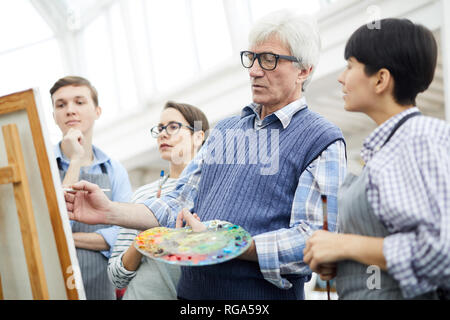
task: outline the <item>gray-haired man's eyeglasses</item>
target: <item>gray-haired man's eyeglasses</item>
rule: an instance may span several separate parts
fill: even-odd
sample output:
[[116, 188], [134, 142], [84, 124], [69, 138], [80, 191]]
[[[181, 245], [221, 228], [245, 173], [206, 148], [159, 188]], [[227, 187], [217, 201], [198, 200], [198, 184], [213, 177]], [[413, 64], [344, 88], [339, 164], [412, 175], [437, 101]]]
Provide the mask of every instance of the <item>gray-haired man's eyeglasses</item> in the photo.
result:
[[240, 53], [241, 57], [241, 61], [242, 65], [246, 68], [251, 68], [257, 59], [262, 69], [269, 71], [274, 70], [277, 66], [279, 59], [282, 59], [294, 62], [301, 63], [296, 57], [292, 56], [280, 55], [272, 53], [265, 52], [261, 53], [256, 53], [249, 51], [243, 51]]

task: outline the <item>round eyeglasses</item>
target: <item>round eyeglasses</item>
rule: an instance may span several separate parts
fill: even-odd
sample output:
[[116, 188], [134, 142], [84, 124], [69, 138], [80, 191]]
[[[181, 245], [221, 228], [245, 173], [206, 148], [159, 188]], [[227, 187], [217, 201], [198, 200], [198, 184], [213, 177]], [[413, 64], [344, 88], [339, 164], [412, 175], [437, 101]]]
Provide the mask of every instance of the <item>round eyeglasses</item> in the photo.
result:
[[251, 68], [257, 59], [261, 68], [265, 70], [270, 71], [274, 70], [277, 66], [279, 59], [282, 59], [294, 62], [301, 63], [296, 57], [292, 56], [280, 55], [272, 53], [266, 52], [260, 53], [256, 53], [249, 51], [243, 51], [240, 53], [241, 57], [241, 61], [242, 65], [246, 68]]
[[179, 122], [170, 122], [166, 125], [160, 125], [154, 126], [151, 130], [151, 134], [153, 138], [157, 138], [162, 131], [165, 130], [168, 135], [173, 135], [177, 134], [181, 127], [185, 127], [193, 131], [195, 129], [188, 125], [185, 125]]

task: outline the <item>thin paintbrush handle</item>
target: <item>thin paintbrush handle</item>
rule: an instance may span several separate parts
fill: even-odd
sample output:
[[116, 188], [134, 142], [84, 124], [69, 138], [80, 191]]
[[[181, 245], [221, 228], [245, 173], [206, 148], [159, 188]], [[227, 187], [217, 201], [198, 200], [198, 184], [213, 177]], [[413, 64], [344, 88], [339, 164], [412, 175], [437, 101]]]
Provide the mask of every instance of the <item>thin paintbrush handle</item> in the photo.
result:
[[[71, 193], [76, 193], [78, 191], [83, 191], [81, 190], [77, 190], [70, 188], [63, 188], [63, 191]], [[109, 192], [112, 190], [110, 189], [101, 189], [101, 191], [105, 192]]]
[[164, 170], [162, 170], [160, 174], [159, 187], [157, 193], [156, 198], [160, 198], [161, 197], [162, 187], [163, 183], [164, 185]]
[[328, 300], [331, 300], [330, 292], [331, 290], [330, 281], [327, 280], [326, 282], [327, 292], [327, 296]]
[[323, 230], [328, 231], [328, 221], [327, 204], [327, 197], [324, 195], [322, 195], [321, 198], [322, 198], [323, 214]]
[[[327, 197], [324, 195], [321, 196], [322, 201], [323, 211], [323, 230], [328, 231], [328, 221], [327, 202]], [[330, 281], [326, 281], [327, 293], [328, 300], [331, 300], [330, 293]]]

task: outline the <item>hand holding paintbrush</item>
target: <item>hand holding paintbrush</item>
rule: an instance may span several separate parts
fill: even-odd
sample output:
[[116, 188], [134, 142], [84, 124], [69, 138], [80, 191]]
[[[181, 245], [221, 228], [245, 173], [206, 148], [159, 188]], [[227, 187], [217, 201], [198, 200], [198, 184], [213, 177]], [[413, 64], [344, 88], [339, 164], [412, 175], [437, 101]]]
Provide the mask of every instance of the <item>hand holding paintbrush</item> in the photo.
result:
[[340, 252], [341, 247], [338, 240], [342, 237], [332, 232], [329, 232], [328, 227], [328, 217], [327, 196], [321, 196], [322, 203], [323, 225], [322, 230], [318, 230], [313, 232], [307, 233], [308, 237], [303, 252], [303, 260], [310, 268], [314, 272], [320, 275], [321, 279], [327, 282], [327, 287], [328, 299], [331, 300], [330, 293], [330, 280], [336, 276], [337, 268], [337, 262], [343, 258]]

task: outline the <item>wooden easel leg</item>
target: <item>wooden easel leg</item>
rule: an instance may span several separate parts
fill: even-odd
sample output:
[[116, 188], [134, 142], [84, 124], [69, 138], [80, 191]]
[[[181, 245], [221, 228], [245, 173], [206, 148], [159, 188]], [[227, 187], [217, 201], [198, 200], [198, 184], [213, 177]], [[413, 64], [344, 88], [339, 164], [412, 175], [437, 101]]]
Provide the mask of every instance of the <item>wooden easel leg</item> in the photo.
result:
[[3, 292], [2, 288], [1, 275], [0, 276], [0, 300], [4, 300]]
[[18, 130], [15, 124], [4, 126], [2, 128], [9, 165], [15, 169], [15, 178], [13, 184], [14, 193], [19, 220], [21, 233], [28, 270], [33, 298], [39, 300], [49, 299], [48, 291], [42, 259], [38, 236], [34, 216], [29, 185], [25, 169], [25, 164], [21, 147]]

